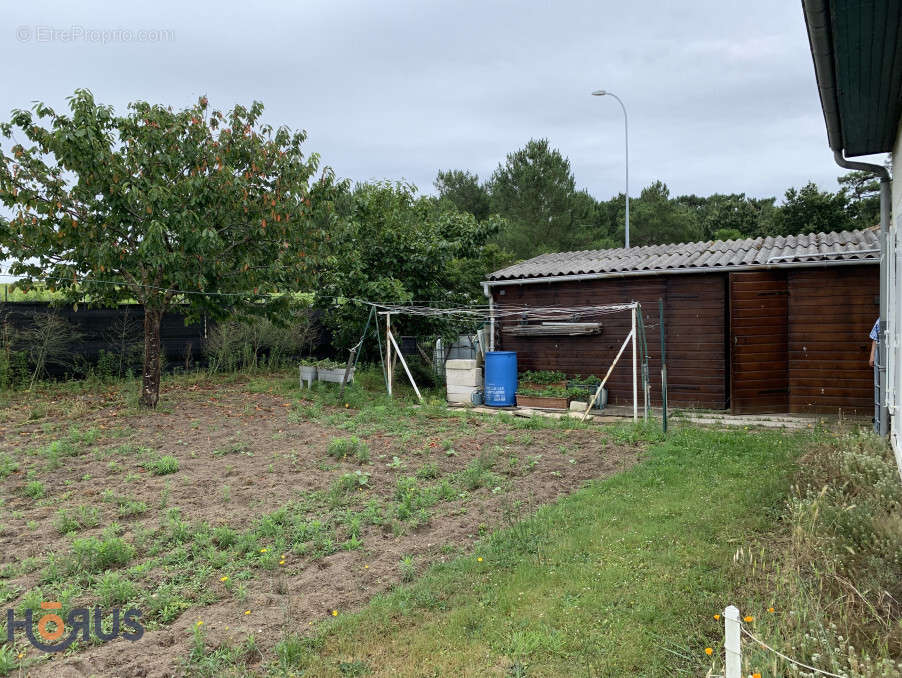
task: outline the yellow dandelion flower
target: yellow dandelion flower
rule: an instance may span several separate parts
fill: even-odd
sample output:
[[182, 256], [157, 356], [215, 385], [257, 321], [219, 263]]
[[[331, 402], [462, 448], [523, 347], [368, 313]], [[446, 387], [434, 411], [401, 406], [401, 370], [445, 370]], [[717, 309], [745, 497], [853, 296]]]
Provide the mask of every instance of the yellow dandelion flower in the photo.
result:
[[746, 623], [750, 623], [754, 621], [754, 617], [752, 616], [746, 616], [745, 615], [744, 620]]
[[286, 564], [285, 563], [285, 560], [280, 560], [279, 564], [282, 565]]
[[229, 577], [227, 576], [223, 576], [219, 578], [221, 582], [227, 582], [229, 579]]
[[243, 613], [246, 615], [250, 615], [251, 613], [251, 611], [249, 610], [247, 610]]
[[349, 408], [349, 404], [347, 403], [345, 403], [345, 408]]
[[769, 613], [773, 613], [775, 612], [775, 608], [773, 607], [769, 607], [768, 610]]
[[713, 649], [710, 647], [706, 647], [705, 650], [704, 649], [706, 655], [711, 656], [713, 653]]
[[338, 615], [338, 611], [336, 610], [332, 610], [332, 616], [335, 617]]
[[364, 568], [364, 569], [368, 569], [369, 567], [369, 565], [365, 565]]
[[196, 623], [196, 626], [200, 626], [203, 625], [203, 621], [202, 620], [198, 620]]
[[757, 672], [756, 672], [752, 674], [752, 678], [761, 678], [761, 674]]
[[260, 551], [260, 553], [266, 553], [268, 549], [266, 548], [261, 548]]
[[713, 617], [715, 620], [719, 620], [720, 619], [720, 615], [718, 614], [714, 614]]
[[483, 558], [481, 557], [477, 557], [477, 562], [482, 562], [483, 560]]

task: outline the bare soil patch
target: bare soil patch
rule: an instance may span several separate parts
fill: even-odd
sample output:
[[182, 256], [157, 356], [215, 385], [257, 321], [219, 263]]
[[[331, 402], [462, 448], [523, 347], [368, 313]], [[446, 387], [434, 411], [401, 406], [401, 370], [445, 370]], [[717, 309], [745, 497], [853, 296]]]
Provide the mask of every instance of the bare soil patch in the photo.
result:
[[[414, 410], [330, 408], [288, 394], [252, 392], [243, 384], [199, 383], [164, 389], [168, 411], [146, 414], [129, 410], [115, 397], [62, 396], [43, 406], [46, 416], [29, 414], [34, 407], [13, 403], [0, 433], [0, 456], [16, 467], [0, 479], [0, 496], [3, 500], [0, 539], [0, 593], [8, 591], [5, 608], [20, 608], [28, 592], [39, 586], [50, 600], [60, 586], [46, 567], [55, 558], [65, 566], [75, 539], [104, 538], [116, 522], [120, 538], [134, 546], [134, 557], [118, 571], [139, 589], [130, 603], [145, 608], [162, 590], [176, 591], [180, 607], [174, 614], [146, 615], [148, 630], [140, 641], [83, 646], [70, 655], [32, 663], [23, 674], [38, 676], [181, 676], [195, 626], [201, 620], [210, 643], [240, 642], [253, 634], [260, 655], [248, 663], [265, 665], [276, 642], [289, 630], [309, 631], [320, 620], [359, 609], [374, 595], [400, 584], [402, 558], [409, 558], [418, 573], [436, 562], [472, 553], [479, 538], [594, 479], [615, 473], [638, 461], [639, 446], [615, 444], [601, 429], [519, 429], [489, 417], [435, 415]], [[411, 518], [402, 518], [399, 479], [408, 478], [423, 493], [442, 484], [444, 495]], [[238, 536], [255, 530], [257, 553], [242, 553], [210, 543], [211, 530], [228, 527]], [[331, 439], [357, 435], [369, 448], [369, 463], [328, 456]], [[70, 605], [96, 605], [98, 572], [83, 577]], [[324, 523], [324, 532], [309, 543], [284, 541], [301, 520]], [[61, 519], [83, 505], [97, 520], [61, 534]], [[178, 471], [154, 476], [147, 465], [168, 455], [178, 460]], [[359, 489], [342, 494], [333, 489], [348, 473], [367, 476]], [[288, 506], [290, 515], [273, 519], [272, 539], [261, 528], [261, 520]], [[471, 483], [466, 469], [479, 467], [484, 474]], [[171, 534], [181, 528], [190, 536], [179, 542]], [[67, 409], [78, 406], [78, 418], [67, 417]], [[379, 515], [355, 524], [354, 517]], [[23, 648], [30, 658], [40, 656], [33, 649]]]

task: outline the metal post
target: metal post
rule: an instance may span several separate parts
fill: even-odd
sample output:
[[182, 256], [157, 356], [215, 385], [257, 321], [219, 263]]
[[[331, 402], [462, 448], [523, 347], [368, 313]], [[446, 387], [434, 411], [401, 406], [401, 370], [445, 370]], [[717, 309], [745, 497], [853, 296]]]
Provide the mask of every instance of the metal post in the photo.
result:
[[390, 313], [386, 313], [386, 357], [387, 383], [388, 395], [392, 397], [392, 365], [391, 346]]
[[880, 289], [879, 306], [880, 320], [877, 358], [879, 367], [878, 371], [879, 379], [879, 436], [884, 437], [888, 436], [889, 424], [889, 418], [887, 404], [887, 358], [888, 350], [886, 330], [887, 326], [888, 298], [888, 274], [889, 264], [887, 256], [889, 250], [887, 241], [889, 237], [888, 229], [891, 199], [891, 186], [889, 178], [882, 178], [880, 184], [880, 247], [881, 251], [880, 260]]
[[661, 364], [662, 386], [662, 425], [663, 433], [667, 433], [667, 384], [666, 361], [666, 340], [664, 314], [663, 299], [659, 297], [659, 319], [661, 342]]
[[725, 639], [725, 673], [724, 678], [742, 678], [741, 659], [740, 622], [739, 611], [736, 607], [731, 605], [724, 610]]
[[632, 354], [633, 392], [633, 418], [634, 422], [638, 422], [638, 396], [637, 373], [637, 361], [636, 334], [637, 328], [636, 307], [634, 303], [631, 314], [632, 326]]

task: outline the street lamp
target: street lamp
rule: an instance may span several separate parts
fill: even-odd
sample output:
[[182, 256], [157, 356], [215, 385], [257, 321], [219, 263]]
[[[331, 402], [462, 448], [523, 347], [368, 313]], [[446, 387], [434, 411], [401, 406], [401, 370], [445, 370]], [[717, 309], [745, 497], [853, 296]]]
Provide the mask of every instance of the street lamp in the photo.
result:
[[624, 118], [625, 146], [625, 163], [626, 189], [625, 194], [626, 200], [625, 223], [625, 246], [628, 250], [630, 246], [629, 213], [629, 165], [628, 142], [628, 121], [626, 108], [621, 99], [615, 94], [609, 91], [603, 90], [597, 90], [592, 92], [592, 96], [610, 96], [617, 100], [623, 110]]

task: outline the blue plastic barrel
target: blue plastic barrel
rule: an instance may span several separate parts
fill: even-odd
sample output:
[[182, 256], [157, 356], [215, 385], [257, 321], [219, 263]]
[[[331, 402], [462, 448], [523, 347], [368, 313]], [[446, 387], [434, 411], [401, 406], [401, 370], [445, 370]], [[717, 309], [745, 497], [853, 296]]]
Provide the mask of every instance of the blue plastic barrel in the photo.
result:
[[497, 407], [510, 406], [515, 405], [515, 395], [517, 387], [517, 356], [515, 351], [490, 351], [485, 354], [485, 368], [484, 401], [486, 405]]

